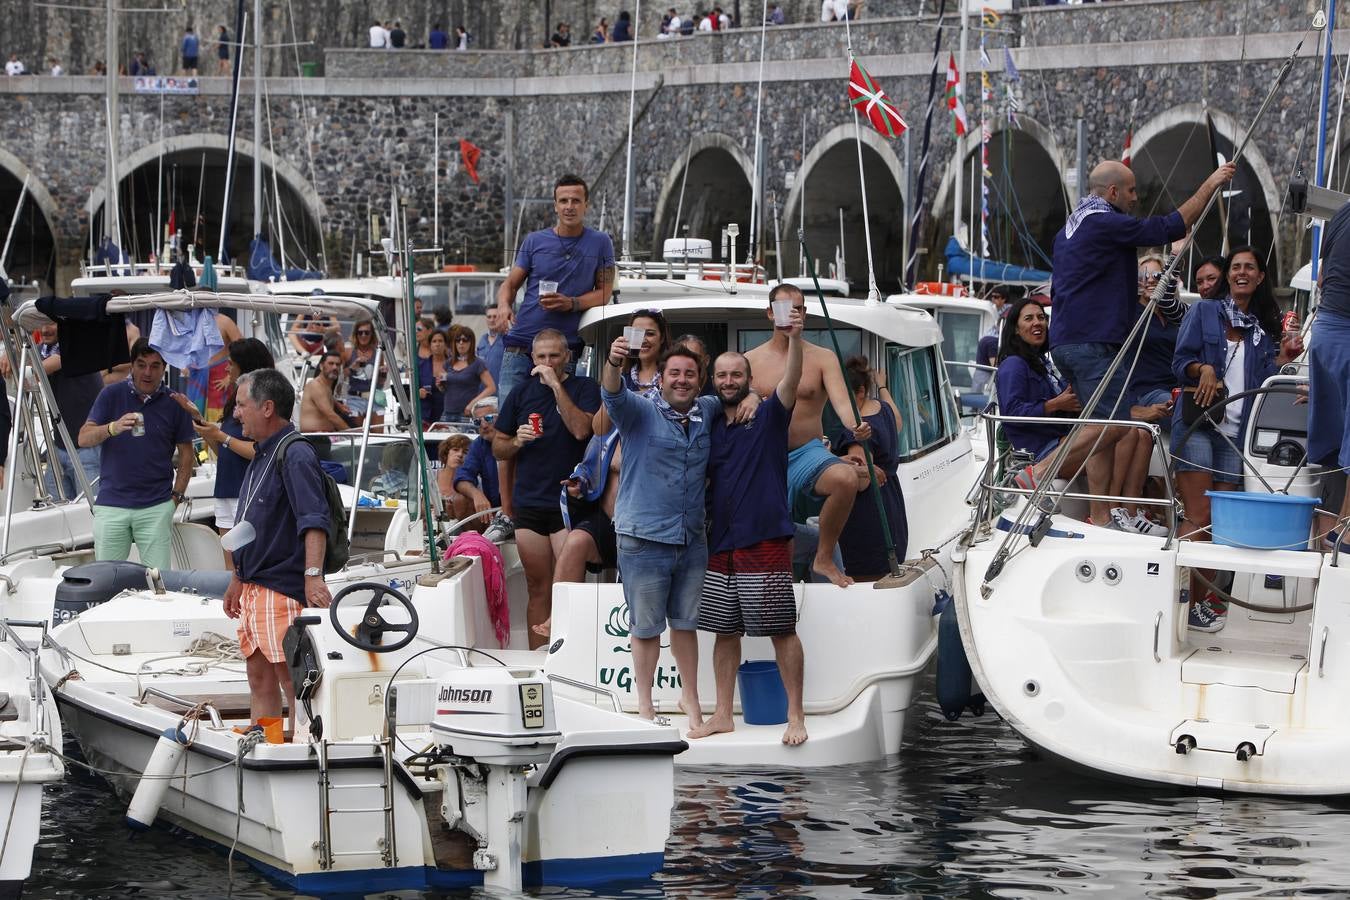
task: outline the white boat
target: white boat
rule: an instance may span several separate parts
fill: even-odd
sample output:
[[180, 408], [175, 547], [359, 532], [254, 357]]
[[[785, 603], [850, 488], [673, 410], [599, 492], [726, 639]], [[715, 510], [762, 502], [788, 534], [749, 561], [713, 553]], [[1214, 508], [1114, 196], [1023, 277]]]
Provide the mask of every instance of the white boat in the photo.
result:
[[[1089, 526], [1061, 515], [1025, 514], [1024, 501], [1001, 512], [991, 504], [956, 561], [955, 600], [963, 642], [978, 685], [1006, 721], [1035, 746], [1071, 764], [1115, 778], [1244, 793], [1331, 795], [1350, 793], [1350, 779], [1338, 765], [1350, 750], [1350, 731], [1344, 723], [1343, 699], [1350, 687], [1350, 615], [1342, 598], [1350, 595], [1350, 574], [1336, 555], [1301, 548], [1307, 533], [1288, 542], [1300, 549], [1268, 549], [1270, 538], [1225, 532], [1234, 545], [1136, 536]], [[1292, 402], [1305, 375], [1276, 375], [1248, 401], [1254, 406], [1244, 445], [1245, 489], [1252, 494], [1257, 527], [1269, 527], [1276, 509], [1265, 493], [1273, 488], [1294, 498], [1320, 496], [1321, 470], [1300, 462], [1306, 445], [1307, 407]], [[1226, 626], [1216, 634], [1187, 629], [1190, 573], [1195, 570], [1235, 572]], [[985, 504], [995, 503], [998, 491], [985, 491]], [[1020, 532], [1005, 549], [1010, 529]]]
[[62, 724], [51, 692], [38, 671], [38, 645], [46, 633], [45, 623], [5, 619], [0, 620], [0, 896], [18, 897], [31, 872], [34, 850], [41, 832], [41, 811], [44, 786], [64, 778]]
[[[449, 646], [442, 636], [462, 632], [484, 588], [480, 561], [458, 557], [436, 576], [425, 558], [355, 566], [329, 580], [337, 595], [333, 608], [303, 615], [287, 637], [288, 652], [310, 741], [251, 745], [234, 728], [248, 723], [249, 690], [241, 661], [223, 646], [235, 628], [215, 596], [177, 591], [127, 593], [92, 608], [54, 631], [42, 662], [67, 722], [91, 763], [109, 772], [119, 795], [133, 797], [128, 817], [141, 826], [160, 819], [227, 847], [274, 878], [303, 893], [452, 888], [481, 883], [518, 890], [524, 884], [579, 886], [646, 878], [662, 867], [673, 799], [673, 755], [685, 748], [675, 729], [644, 722], [553, 689], [555, 683], [540, 667], [542, 654]], [[399, 597], [394, 584], [410, 588], [412, 598]]]

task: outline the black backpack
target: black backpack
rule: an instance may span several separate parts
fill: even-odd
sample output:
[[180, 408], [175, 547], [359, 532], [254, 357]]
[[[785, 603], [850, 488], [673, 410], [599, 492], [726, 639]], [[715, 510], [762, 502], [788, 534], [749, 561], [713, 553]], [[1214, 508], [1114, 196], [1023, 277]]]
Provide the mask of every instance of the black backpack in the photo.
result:
[[[330, 520], [327, 535], [324, 559], [322, 568], [325, 575], [340, 571], [347, 563], [350, 556], [350, 543], [347, 531], [347, 512], [336, 482], [332, 476], [320, 466], [320, 472]], [[305, 440], [304, 435], [297, 431], [281, 439], [277, 449], [276, 462], [279, 478], [287, 449], [291, 444]]]

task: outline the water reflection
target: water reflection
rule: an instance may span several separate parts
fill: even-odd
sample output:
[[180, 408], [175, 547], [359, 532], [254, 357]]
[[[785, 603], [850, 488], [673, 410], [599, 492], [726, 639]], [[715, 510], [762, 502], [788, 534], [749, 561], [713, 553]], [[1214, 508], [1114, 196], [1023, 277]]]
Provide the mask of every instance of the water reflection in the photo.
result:
[[[1222, 798], [1102, 781], [1041, 759], [993, 716], [947, 724], [933, 703], [922, 702], [911, 719], [905, 754], [882, 764], [804, 772], [767, 770], [734, 774], [705, 770], [680, 771], [666, 867], [654, 882], [600, 893], [542, 889], [533, 897], [722, 898], [905, 896], [942, 897], [1017, 897], [1115, 892], [1124, 896], [1170, 898], [1332, 896], [1350, 894], [1350, 839], [1343, 824], [1350, 803], [1248, 797]], [[136, 836], [121, 826], [123, 807], [99, 779], [75, 775], [49, 790], [46, 827], [27, 895], [39, 897], [227, 897], [225, 854], [190, 837], [161, 828]], [[241, 898], [292, 896], [238, 863], [231, 896]], [[483, 891], [437, 896], [487, 898]]]

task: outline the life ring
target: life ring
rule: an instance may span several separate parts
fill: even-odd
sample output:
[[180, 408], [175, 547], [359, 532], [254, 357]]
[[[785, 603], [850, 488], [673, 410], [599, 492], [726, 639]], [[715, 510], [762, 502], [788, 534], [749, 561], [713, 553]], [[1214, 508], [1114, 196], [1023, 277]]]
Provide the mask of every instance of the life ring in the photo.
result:
[[946, 282], [920, 282], [915, 284], [914, 293], [921, 295], [934, 295], [960, 297], [968, 295], [964, 285]]
[[471, 264], [445, 264], [441, 271], [444, 273], [459, 273], [472, 272], [476, 271], [476, 267]]
[[753, 275], [747, 274], [739, 274], [733, 277], [730, 277], [724, 274], [708, 273], [703, 274], [703, 280], [709, 281], [728, 282], [732, 282], [745, 284], [754, 283], [763, 283], [756, 281]]

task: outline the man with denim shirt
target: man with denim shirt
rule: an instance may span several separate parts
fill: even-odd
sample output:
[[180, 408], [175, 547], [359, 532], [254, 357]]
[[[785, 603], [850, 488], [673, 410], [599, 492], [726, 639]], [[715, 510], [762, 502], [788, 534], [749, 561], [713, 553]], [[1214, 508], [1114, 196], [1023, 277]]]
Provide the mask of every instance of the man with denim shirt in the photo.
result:
[[[1135, 174], [1122, 163], [1110, 160], [1099, 163], [1089, 175], [1089, 194], [1082, 199], [1053, 241], [1053, 316], [1049, 327], [1052, 358], [1084, 405], [1099, 387], [1134, 324], [1137, 298], [1137, 249], [1142, 246], [1161, 246], [1183, 237], [1198, 219], [1214, 192], [1233, 178], [1236, 164], [1226, 163], [1215, 170], [1192, 196], [1171, 213], [1140, 219], [1132, 215], [1138, 203]], [[1128, 429], [1087, 426], [1087, 440], [1097, 440], [1097, 449], [1086, 463], [1090, 494], [1107, 495], [1114, 461], [1114, 446]], [[1094, 408], [1084, 410], [1083, 417], [1129, 420], [1132, 406], [1127, 387], [1130, 365], [1122, 360]], [[1093, 521], [1100, 526], [1109, 523], [1109, 504], [1093, 502]], [[1179, 317], [1184, 309], [1162, 309]]]
[[700, 360], [694, 352], [680, 344], [667, 349], [660, 360], [661, 394], [646, 400], [624, 387], [620, 370], [628, 355], [628, 341], [621, 334], [611, 345], [601, 380], [603, 402], [620, 435], [624, 447], [614, 521], [624, 594], [628, 612], [640, 717], [654, 719], [652, 692], [662, 633], [669, 623], [672, 649], [682, 682], [681, 706], [692, 729], [703, 724], [697, 689], [698, 666], [697, 616], [708, 556], [705, 531], [705, 484], [713, 417], [721, 412], [721, 400], [714, 396], [700, 396]]
[[[293, 728], [296, 705], [282, 643], [291, 622], [307, 607], [328, 607], [332, 598], [322, 573], [330, 518], [318, 457], [307, 440], [288, 437], [298, 433], [290, 421], [296, 392], [282, 373], [270, 368], [246, 373], [238, 382], [235, 413], [245, 436], [255, 442], [256, 450], [241, 483], [236, 529], [250, 529], [254, 536], [232, 551], [234, 575], [224, 597], [225, 615], [240, 619], [238, 637], [250, 688], [250, 708], [254, 723], [264, 716], [281, 716], [283, 691], [288, 701]], [[287, 441], [283, 459], [277, 453], [283, 441]]]

